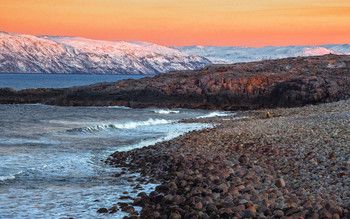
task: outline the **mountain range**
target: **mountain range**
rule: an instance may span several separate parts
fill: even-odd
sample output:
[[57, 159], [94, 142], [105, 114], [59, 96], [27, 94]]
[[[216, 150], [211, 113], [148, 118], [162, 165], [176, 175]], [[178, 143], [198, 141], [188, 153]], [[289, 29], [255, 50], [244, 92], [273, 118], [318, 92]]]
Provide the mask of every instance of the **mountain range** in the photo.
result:
[[305, 56], [316, 56], [329, 54], [348, 55], [350, 54], [350, 44], [329, 44], [331, 45], [309, 46], [292, 46], [278, 47], [274, 46], [260, 47], [235, 47], [199, 46], [173, 47], [173, 48], [184, 52], [189, 55], [196, 54], [207, 58], [214, 64], [227, 64], [245, 62], [259, 61], [292, 57]]
[[60, 36], [36, 36], [21, 34], [6, 33], [0, 31], [0, 73], [51, 73], [76, 74], [156, 74], [179, 70], [192, 70], [199, 69], [211, 64], [225, 64], [266, 60], [303, 56], [309, 56], [330, 54], [350, 54], [350, 44], [339, 44], [316, 46], [296, 46], [276, 47], [272, 46], [255, 48], [253, 47], [228, 47], [206, 46], [166, 47], [155, 44], [143, 42], [125, 41], [110, 41], [94, 40], [76, 37]]
[[75, 37], [53, 36], [35, 36], [20, 34], [12, 34], [4, 32], [0, 32], [0, 73], [54, 73], [77, 74], [155, 74], [178, 70], [191, 70], [201, 68], [212, 63], [205, 58], [194, 55], [188, 55], [178, 50], [154, 44], [142, 42], [108, 41], [93, 40]]

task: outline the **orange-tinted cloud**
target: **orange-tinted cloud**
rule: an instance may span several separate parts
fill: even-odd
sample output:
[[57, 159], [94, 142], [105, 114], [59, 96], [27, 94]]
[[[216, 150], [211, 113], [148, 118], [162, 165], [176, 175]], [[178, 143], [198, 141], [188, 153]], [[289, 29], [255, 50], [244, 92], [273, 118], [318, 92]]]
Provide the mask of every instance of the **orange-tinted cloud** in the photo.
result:
[[39, 35], [45, 34], [52, 35], [69, 35], [108, 40], [130, 40], [147, 41], [170, 46], [193, 45], [222, 45], [245, 46], [283, 45], [342, 43], [349, 43], [350, 29], [350, 1], [311, 0], [307, 1], [297, 0], [251, 0], [247, 1], [233, 0], [95, 0], [2, 0], [0, 11], [0, 30], [11, 32]]

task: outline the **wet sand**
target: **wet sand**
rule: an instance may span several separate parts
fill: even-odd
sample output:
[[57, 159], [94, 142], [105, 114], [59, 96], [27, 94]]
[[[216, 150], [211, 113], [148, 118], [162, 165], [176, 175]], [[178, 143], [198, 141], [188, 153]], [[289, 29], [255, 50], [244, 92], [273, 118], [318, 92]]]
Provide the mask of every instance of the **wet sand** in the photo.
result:
[[[122, 208], [129, 209], [130, 217], [153, 218], [314, 218], [350, 218], [350, 100], [296, 108], [283, 108], [267, 110], [259, 110], [246, 112], [241, 115], [250, 117], [237, 120], [227, 120], [231, 117], [204, 118], [185, 122], [209, 122], [217, 125], [212, 128], [191, 132], [167, 142], [162, 142], [155, 145], [126, 152], [116, 152], [107, 162], [113, 165], [126, 168], [129, 172], [140, 172], [142, 176], [151, 176], [151, 180], [138, 179], [137, 183], [159, 182], [159, 186], [151, 194], [140, 193], [136, 199], [130, 199], [130, 205]], [[142, 206], [141, 213], [130, 210], [132, 206]], [[266, 118], [266, 111], [271, 112], [271, 118]]]

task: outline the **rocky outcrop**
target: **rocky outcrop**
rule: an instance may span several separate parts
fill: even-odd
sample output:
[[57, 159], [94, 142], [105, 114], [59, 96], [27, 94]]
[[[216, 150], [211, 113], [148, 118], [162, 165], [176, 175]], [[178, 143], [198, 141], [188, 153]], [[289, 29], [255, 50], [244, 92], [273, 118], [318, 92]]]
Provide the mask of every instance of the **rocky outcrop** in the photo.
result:
[[68, 106], [96, 106], [119, 105], [138, 108], [150, 106], [176, 108], [174, 107], [193, 108], [218, 109], [230, 110], [281, 107], [289, 107], [335, 101], [350, 98], [350, 56], [330, 55], [326, 56], [289, 58], [285, 59], [227, 65], [211, 65], [200, 70], [188, 71], [177, 71], [137, 80], [129, 79], [111, 83], [102, 83], [86, 86], [61, 89], [34, 89], [18, 91], [7, 89], [0, 89], [0, 103], [38, 103]]

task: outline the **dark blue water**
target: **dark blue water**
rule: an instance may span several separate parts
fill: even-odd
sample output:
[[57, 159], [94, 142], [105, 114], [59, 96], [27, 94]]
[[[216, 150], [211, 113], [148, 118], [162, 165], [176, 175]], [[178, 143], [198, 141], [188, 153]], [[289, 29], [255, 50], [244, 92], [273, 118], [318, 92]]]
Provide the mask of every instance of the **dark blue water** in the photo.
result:
[[[33, 88], [63, 88], [67, 87], [87, 85], [100, 82], [112, 82], [124, 79], [138, 79], [147, 76], [143, 75], [83, 75], [61, 74], [0, 74], [0, 88], [5, 87], [9, 87], [17, 90]], [[152, 75], [148, 76], [152, 78]]]

